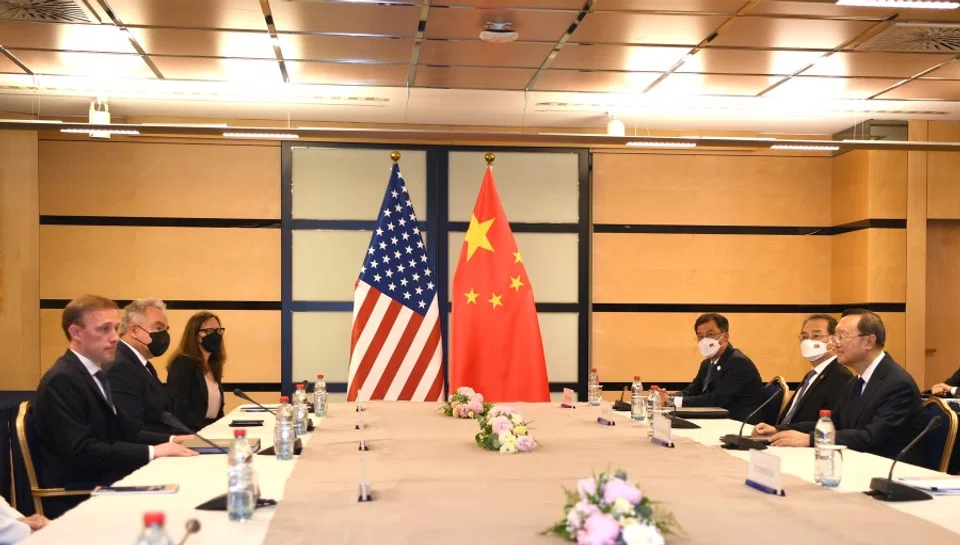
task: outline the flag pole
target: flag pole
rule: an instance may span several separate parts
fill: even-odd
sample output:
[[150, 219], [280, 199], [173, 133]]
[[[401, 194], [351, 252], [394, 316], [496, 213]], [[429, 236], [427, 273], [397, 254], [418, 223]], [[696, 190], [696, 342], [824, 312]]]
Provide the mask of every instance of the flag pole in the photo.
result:
[[394, 164], [398, 164], [399, 161], [401, 157], [401, 153], [398, 151], [392, 151], [390, 154], [390, 158]]
[[495, 160], [495, 154], [491, 152], [489, 152], [485, 154], [484, 158], [488, 166], [492, 166], [492, 165]]

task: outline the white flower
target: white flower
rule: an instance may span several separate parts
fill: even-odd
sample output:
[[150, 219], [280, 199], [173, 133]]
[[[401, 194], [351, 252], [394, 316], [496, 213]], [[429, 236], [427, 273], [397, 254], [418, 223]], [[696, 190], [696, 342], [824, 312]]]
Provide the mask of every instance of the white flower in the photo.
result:
[[457, 391], [458, 394], [463, 394], [469, 396], [471, 396], [475, 394], [475, 392], [472, 388], [468, 387], [460, 387]]
[[626, 545], [665, 545], [665, 539], [654, 525], [642, 523], [624, 527], [621, 536]]
[[515, 441], [514, 443], [505, 443], [500, 447], [499, 452], [505, 454], [514, 454], [518, 452]]
[[613, 505], [612, 511], [615, 516], [623, 516], [630, 515], [634, 513], [634, 506], [626, 499], [621, 497], [616, 499]]
[[516, 445], [516, 437], [512, 433], [508, 432], [504, 432], [499, 435], [498, 439], [501, 445]]
[[523, 423], [523, 419], [521, 415], [517, 414], [513, 414], [511, 415], [510, 416], [511, 422], [515, 425], [519, 425]]

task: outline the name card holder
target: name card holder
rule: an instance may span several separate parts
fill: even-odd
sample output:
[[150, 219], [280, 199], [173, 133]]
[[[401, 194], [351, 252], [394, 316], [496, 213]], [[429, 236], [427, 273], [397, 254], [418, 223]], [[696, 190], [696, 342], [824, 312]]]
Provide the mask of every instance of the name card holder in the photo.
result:
[[654, 412], [651, 424], [653, 430], [653, 434], [651, 438], [651, 442], [667, 448], [674, 448], [675, 446], [672, 440], [672, 423], [665, 410], [661, 409]]
[[613, 426], [617, 423], [613, 419], [613, 414], [612, 410], [611, 405], [601, 401], [601, 407], [600, 416], [597, 418], [597, 422], [602, 425], [609, 426]]
[[373, 501], [373, 497], [371, 483], [367, 482], [360, 482], [358, 489], [358, 502], [369, 502]]
[[785, 492], [781, 486], [781, 461], [779, 457], [775, 455], [757, 450], [751, 450], [748, 471], [748, 476], [745, 482], [746, 485], [757, 490], [768, 494], [780, 496], [786, 496]]
[[575, 409], [576, 397], [574, 390], [567, 388], [563, 388], [563, 394], [562, 401], [560, 407], [563, 408], [570, 408]]

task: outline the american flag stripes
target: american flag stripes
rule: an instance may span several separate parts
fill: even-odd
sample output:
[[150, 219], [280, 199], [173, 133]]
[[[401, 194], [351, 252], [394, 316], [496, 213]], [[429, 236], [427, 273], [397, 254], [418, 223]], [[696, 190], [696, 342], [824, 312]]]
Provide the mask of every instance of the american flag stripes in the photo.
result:
[[398, 165], [394, 164], [377, 221], [376, 227], [362, 265], [355, 291], [348, 384], [348, 401], [387, 400], [440, 401], [443, 393], [442, 351], [437, 296], [436, 273], [428, 258], [416, 215]]

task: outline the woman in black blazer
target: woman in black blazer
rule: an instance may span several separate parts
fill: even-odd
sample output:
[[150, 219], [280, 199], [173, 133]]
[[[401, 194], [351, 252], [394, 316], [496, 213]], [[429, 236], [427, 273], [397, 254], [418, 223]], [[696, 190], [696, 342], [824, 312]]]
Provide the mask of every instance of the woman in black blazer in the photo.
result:
[[168, 366], [167, 387], [175, 415], [189, 427], [197, 431], [224, 416], [224, 410], [222, 380], [226, 354], [223, 338], [224, 330], [218, 317], [210, 312], [203, 311], [195, 314], [188, 320], [179, 346], [172, 356]]

